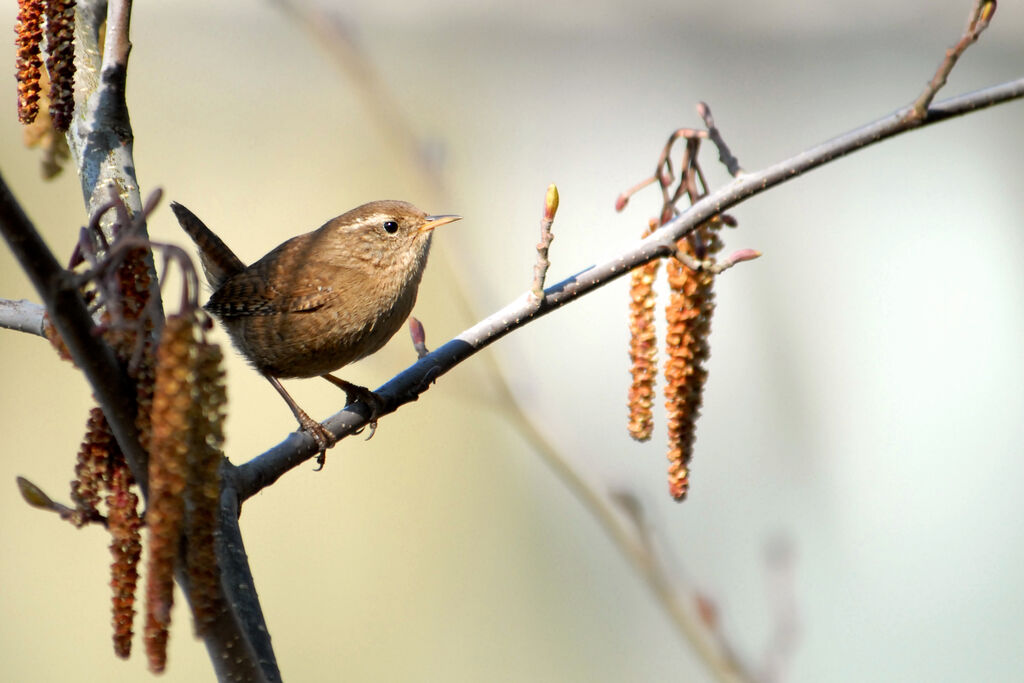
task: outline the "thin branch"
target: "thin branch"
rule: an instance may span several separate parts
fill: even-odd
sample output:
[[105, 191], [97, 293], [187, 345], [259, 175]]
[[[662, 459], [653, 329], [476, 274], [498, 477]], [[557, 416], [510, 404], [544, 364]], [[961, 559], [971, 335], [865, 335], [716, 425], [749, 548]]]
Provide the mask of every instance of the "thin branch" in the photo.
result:
[[272, 0], [286, 15], [308, 33], [316, 44], [328, 54], [332, 61], [345, 75], [368, 111], [370, 120], [379, 126], [387, 141], [396, 147], [405, 157], [413, 162], [417, 171], [432, 191], [440, 191], [439, 155], [426, 140], [417, 134], [414, 127], [386, 86], [386, 79], [382, 78], [358, 41], [354, 31], [343, 19], [340, 12], [331, 5], [300, 0]]
[[715, 123], [709, 107], [705, 102], [699, 102], [697, 106], [697, 110], [708, 130], [708, 137], [719, 151], [719, 159], [733, 177], [740, 175], [743, 171], [737, 158], [731, 153]]
[[624, 515], [611, 506], [600, 485], [566, 460], [548, 441], [514, 398], [507, 380], [495, 362], [491, 370], [498, 378], [499, 402], [506, 416], [554, 474], [589, 512], [619, 550], [663, 608], [679, 633], [689, 642], [715, 679], [723, 683], [739, 683], [756, 680], [736, 657], [720, 632], [710, 628], [701, 620], [692, 598], [695, 591], [685, 585], [674, 570], [665, 564], [664, 557], [657, 552], [635, 519]]
[[915, 122], [922, 120], [929, 106], [940, 89], [946, 84], [948, 76], [961, 56], [971, 44], [977, 41], [983, 31], [987, 28], [996, 9], [997, 4], [995, 0], [975, 0], [964, 32], [957, 44], [946, 51], [945, 57], [939, 66], [935, 74], [924, 90], [911, 107], [910, 111], [906, 114], [908, 121]]
[[[922, 121], [917, 123], [906, 121], [907, 107], [867, 125], [837, 137], [758, 172], [745, 174], [720, 190], [706, 196], [651, 235], [608, 262], [586, 268], [547, 289], [539, 307], [532, 302], [529, 292], [490, 315], [400, 373], [375, 391], [384, 399], [379, 418], [416, 399], [438, 378], [467, 358], [516, 329], [549, 312], [618, 278], [652, 259], [670, 255], [677, 241], [710, 218], [753, 196], [852, 152], [908, 131], [1005, 102], [1024, 97], [1023, 78], [939, 102], [931, 107]], [[239, 495], [245, 500], [318, 452], [315, 442], [307, 434], [294, 432], [276, 446], [239, 467]], [[362, 427], [367, 417], [353, 409], [345, 409], [323, 423], [340, 439]]]
[[16, 300], [0, 299], [0, 328], [10, 329], [41, 336], [45, 336], [43, 329], [43, 317], [46, 310], [44, 306], [25, 300]]

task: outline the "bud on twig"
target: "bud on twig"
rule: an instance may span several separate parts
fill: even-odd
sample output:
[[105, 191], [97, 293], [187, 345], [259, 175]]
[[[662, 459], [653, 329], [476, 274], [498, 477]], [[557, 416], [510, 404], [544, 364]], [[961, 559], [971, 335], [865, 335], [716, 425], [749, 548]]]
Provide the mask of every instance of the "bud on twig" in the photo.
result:
[[551, 228], [559, 203], [559, 194], [556, 186], [552, 183], [546, 190], [544, 209], [541, 225], [541, 239], [537, 246], [537, 261], [534, 268], [534, 279], [531, 289], [531, 293], [538, 306], [543, 299], [544, 295], [544, 285], [547, 271], [550, 266], [548, 255], [550, 245], [553, 239]]
[[418, 358], [422, 358], [430, 353], [425, 344], [425, 330], [422, 324], [417, 318], [410, 316], [408, 320], [410, 335], [415, 349], [417, 353]]

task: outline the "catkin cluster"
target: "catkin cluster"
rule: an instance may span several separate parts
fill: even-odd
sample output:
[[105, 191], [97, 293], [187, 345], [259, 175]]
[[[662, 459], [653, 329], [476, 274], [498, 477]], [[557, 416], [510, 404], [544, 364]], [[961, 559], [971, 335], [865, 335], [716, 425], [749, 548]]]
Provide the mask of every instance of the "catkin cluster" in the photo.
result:
[[142, 520], [138, 510], [138, 497], [132, 489], [135, 482], [121, 450], [113, 436], [102, 410], [97, 407], [91, 409], [84, 438], [79, 450], [75, 470], [76, 477], [71, 483], [71, 495], [75, 507], [68, 519], [78, 527], [103, 518], [99, 506], [102, 498], [106, 505], [106, 521], [111, 540], [110, 548], [112, 556], [111, 572], [113, 637], [115, 653], [126, 658], [130, 653], [134, 612], [134, 600], [138, 578], [137, 568], [141, 553], [141, 534]]
[[23, 124], [31, 124], [38, 116], [42, 77], [41, 41], [45, 32], [47, 49], [46, 64], [49, 79], [49, 111], [53, 127], [58, 131], [66, 131], [69, 127], [74, 109], [74, 50], [75, 0], [20, 0], [16, 26], [16, 72], [18, 87], [18, 117]]
[[[695, 426], [700, 410], [704, 385], [707, 377], [706, 363], [710, 355], [709, 341], [711, 318], [714, 308], [712, 258], [722, 245], [716, 232], [722, 221], [715, 219], [677, 243], [678, 254], [687, 262], [673, 256], [667, 259], [666, 268], [671, 299], [665, 309], [666, 321], [664, 377], [668, 428], [669, 492], [677, 500], [684, 500], [689, 490], [689, 465], [695, 441]], [[628, 430], [633, 438], [642, 441], [649, 439], [653, 428], [652, 408], [657, 371], [654, 282], [660, 261], [655, 260], [633, 270], [630, 305], [630, 352], [632, 380], [628, 398], [629, 415]], [[657, 221], [651, 220], [647, 234], [657, 227]]]
[[40, 49], [43, 33], [43, 6], [38, 0], [20, 0], [16, 26], [16, 74], [18, 89], [18, 115], [21, 123], [30, 125], [35, 119], [39, 110], [40, 81], [42, 62]]
[[[104, 520], [111, 535], [114, 647], [120, 657], [130, 656], [139, 563], [142, 551], [141, 527], [147, 527], [144, 643], [151, 670], [164, 671], [176, 569], [183, 569], [188, 577], [197, 633], [203, 633], [220, 611], [220, 579], [215, 550], [215, 534], [218, 523], [220, 487], [219, 469], [223, 458], [224, 422], [227, 403], [220, 347], [206, 341], [201, 316], [191, 305], [165, 321], [159, 340], [154, 341], [153, 322], [148, 310], [152, 277], [146, 248], [118, 250], [116, 240], [106, 267], [99, 267], [84, 296], [98, 310], [99, 326], [105, 340], [125, 364], [136, 387], [136, 426], [140, 445], [148, 455], [148, 497], [145, 520], [139, 516], [139, 497], [133, 489], [135, 482], [100, 407], [91, 411], [86, 436], [80, 449], [71, 493], [75, 507], [67, 517], [78, 526]], [[60, 356], [71, 359], [69, 351], [49, 318], [45, 322], [45, 332]]]

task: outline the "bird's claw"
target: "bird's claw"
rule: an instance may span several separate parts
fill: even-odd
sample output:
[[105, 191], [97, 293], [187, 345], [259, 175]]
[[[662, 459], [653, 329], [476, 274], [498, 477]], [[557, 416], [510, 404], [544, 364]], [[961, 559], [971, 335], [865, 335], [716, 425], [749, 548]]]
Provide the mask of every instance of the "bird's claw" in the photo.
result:
[[[369, 407], [370, 413], [366, 423], [371, 428], [366, 440], [372, 439], [377, 427], [377, 418], [384, 409], [384, 400], [377, 394], [369, 389], [338, 378], [327, 373], [324, 378], [344, 391], [346, 395], [346, 406], [360, 401]], [[361, 434], [365, 426], [353, 431], [354, 434]]]
[[316, 460], [317, 466], [314, 471], [319, 471], [323, 469], [326, 457], [326, 451], [337, 443], [337, 438], [325, 427], [320, 423], [307, 417], [308, 421], [303, 421], [302, 430], [308, 432], [317, 444], [319, 451]]
[[368, 441], [373, 437], [377, 428], [378, 423], [376, 419], [373, 419], [356, 430], [354, 430], [353, 434], [361, 434], [365, 429], [367, 425], [371, 429], [368, 435], [365, 440]]

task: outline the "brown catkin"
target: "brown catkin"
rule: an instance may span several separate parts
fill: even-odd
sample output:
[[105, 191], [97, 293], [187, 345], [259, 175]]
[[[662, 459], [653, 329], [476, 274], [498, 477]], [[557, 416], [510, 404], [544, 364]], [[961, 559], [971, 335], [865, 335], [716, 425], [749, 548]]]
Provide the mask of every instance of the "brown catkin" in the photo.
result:
[[70, 352], [55, 326], [53, 324], [49, 312], [45, 312], [43, 319], [43, 331], [47, 339], [58, 354], [61, 359], [74, 363]]
[[40, 53], [40, 45], [43, 33], [43, 0], [20, 0], [16, 26], [16, 63], [18, 95], [18, 115], [20, 123], [29, 124], [34, 121], [39, 111], [40, 83], [42, 60]]
[[193, 360], [195, 349], [194, 316], [190, 315], [168, 316], [157, 350], [154, 391], [151, 416], [152, 430], [149, 469], [150, 498], [147, 506], [148, 550], [146, 600], [145, 642], [150, 669], [154, 672], [162, 672], [166, 664], [166, 650], [173, 599], [174, 571], [181, 535], [185, 508], [184, 497], [187, 475], [187, 461], [190, 438], [189, 415], [192, 403], [192, 388], [195, 384], [195, 370]]
[[134, 481], [118, 443], [113, 437], [101, 408], [91, 408], [85, 437], [79, 451], [75, 470], [76, 478], [72, 483], [71, 497], [76, 507], [69, 521], [80, 527], [101, 518], [98, 508], [101, 488], [106, 492], [107, 526], [112, 538], [110, 548], [113, 557], [111, 571], [113, 638], [115, 653], [126, 659], [130, 653], [138, 572], [137, 566], [141, 555], [141, 532], [142, 520], [138, 511], [138, 497], [131, 489]]
[[49, 97], [50, 81], [47, 73], [44, 69], [39, 75], [38, 86], [38, 111], [34, 121], [23, 127], [23, 142], [28, 149], [38, 147], [41, 151], [40, 167], [44, 179], [51, 179], [60, 173], [64, 164], [70, 157], [70, 150], [65, 136], [55, 131], [53, 127], [49, 109], [50, 104]]
[[148, 338], [143, 343], [139, 362], [133, 374], [136, 384], [137, 409], [135, 422], [140, 445], [144, 452], [149, 453], [151, 447], [152, 433], [152, 408], [155, 385], [155, 356], [153, 343]]
[[50, 77], [50, 112], [55, 130], [66, 131], [70, 124], [74, 109], [74, 90], [73, 86], [75, 73], [73, 40], [74, 36], [75, 8], [75, 0], [46, 0], [47, 69]]
[[[671, 291], [670, 302], [666, 309], [667, 330], [666, 335], [665, 389], [669, 443], [668, 458], [670, 462], [668, 473], [670, 494], [679, 502], [686, 497], [689, 487], [689, 467], [696, 436], [695, 428], [702, 401], [702, 395], [707, 376], [705, 365], [710, 355], [709, 341], [711, 318], [714, 309], [713, 274], [709, 269], [692, 270], [674, 258], [670, 258], [666, 268]], [[718, 222], [701, 227], [692, 238], [705, 242], [700, 258], [708, 258], [720, 249], [720, 242], [713, 228], [718, 226]], [[694, 258], [699, 257], [689, 239], [682, 239], [677, 245], [679, 249]]]
[[150, 298], [150, 286], [152, 277], [149, 268], [147, 256], [149, 252], [144, 248], [137, 248], [129, 251], [117, 271], [118, 285], [122, 296], [121, 303], [121, 315], [128, 320], [136, 320], [142, 317], [144, 310]]
[[[631, 275], [629, 314], [631, 375], [632, 379], [628, 395], [628, 407], [629, 411], [627, 428], [631, 437], [638, 441], [646, 441], [650, 439], [653, 429], [653, 415], [652, 411], [657, 373], [657, 341], [655, 325], [655, 309], [656, 299], [653, 286], [661, 261], [657, 259], [632, 270]], [[651, 220], [645, 236], [657, 228], [657, 221]]]
[[111, 572], [113, 641], [115, 653], [121, 658], [128, 658], [131, 650], [136, 591], [138, 580], [138, 566], [142, 552], [141, 537], [142, 519], [138, 510], [138, 497], [131, 489], [134, 479], [122, 456], [112, 468], [107, 498], [108, 526], [112, 538], [110, 548], [112, 556]]
[[197, 633], [202, 635], [219, 612], [221, 591], [215, 548], [215, 532], [218, 524], [220, 487], [219, 470], [223, 455], [225, 409], [227, 401], [221, 351], [217, 345], [203, 341], [196, 345], [196, 381], [192, 411], [191, 445], [189, 449], [188, 466], [189, 481], [186, 490], [186, 562], [189, 579], [191, 600]]
[[112, 449], [117, 447], [103, 412], [98, 406], [90, 410], [84, 438], [77, 455], [75, 470], [75, 478], [71, 483], [71, 498], [75, 505], [75, 510], [69, 519], [78, 528], [100, 517], [98, 506], [100, 500], [100, 492], [108, 480]]

